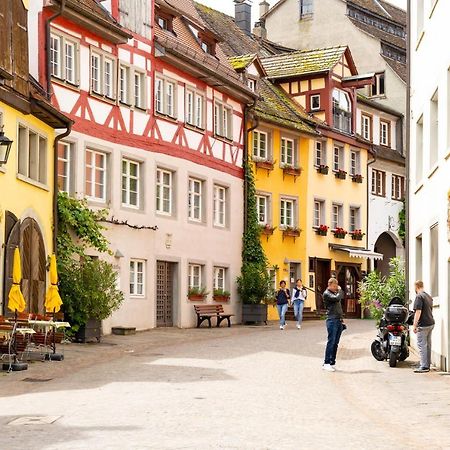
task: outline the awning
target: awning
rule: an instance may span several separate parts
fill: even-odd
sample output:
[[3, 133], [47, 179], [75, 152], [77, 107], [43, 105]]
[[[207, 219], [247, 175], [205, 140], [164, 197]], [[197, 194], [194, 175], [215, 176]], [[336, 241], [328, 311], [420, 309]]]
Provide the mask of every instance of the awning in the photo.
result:
[[351, 247], [343, 246], [335, 244], [329, 244], [330, 249], [337, 251], [342, 251], [348, 253], [349, 256], [355, 258], [363, 258], [373, 260], [383, 260], [384, 255], [367, 249], [355, 247]]

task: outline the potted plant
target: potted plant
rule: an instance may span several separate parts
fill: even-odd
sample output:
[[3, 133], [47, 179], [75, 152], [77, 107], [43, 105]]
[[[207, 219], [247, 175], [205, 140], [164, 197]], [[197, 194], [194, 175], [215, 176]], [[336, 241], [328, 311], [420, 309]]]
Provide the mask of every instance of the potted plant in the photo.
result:
[[214, 289], [213, 294], [213, 300], [217, 302], [228, 302], [230, 298], [230, 292], [222, 289]]
[[350, 233], [352, 240], [362, 240], [365, 234], [361, 231], [363, 230], [357, 229], [351, 232]]
[[345, 180], [346, 178], [347, 173], [346, 171], [342, 169], [337, 169], [339, 170], [335, 171], [335, 177], [338, 179]]
[[340, 227], [337, 227], [337, 228], [333, 230], [334, 237], [340, 239], [344, 239], [345, 237], [348, 233], [347, 231]]
[[363, 176], [360, 174], [353, 174], [352, 177], [352, 181], [356, 183], [360, 183], [360, 185], [363, 181]]
[[322, 164], [317, 167], [317, 171], [320, 175], [321, 174], [327, 175], [329, 171], [329, 167], [326, 165]]
[[279, 166], [282, 168], [284, 176], [285, 175], [291, 175], [295, 177], [296, 177], [300, 176], [303, 169], [300, 167], [296, 167], [295, 165], [291, 164], [284, 163]]
[[301, 233], [301, 229], [300, 229], [296, 227], [287, 226], [287, 227], [283, 229], [283, 236], [291, 237], [295, 237], [293, 238], [299, 237]]
[[326, 236], [328, 232], [329, 227], [327, 225], [323, 225], [323, 224], [321, 225], [315, 229], [317, 235], [322, 236]]
[[192, 301], [202, 301], [205, 299], [209, 292], [208, 293], [205, 287], [199, 287], [201, 288], [196, 287], [192, 287], [188, 289], [188, 293], [187, 295], [189, 300]]
[[267, 159], [269, 158], [263, 158], [254, 156], [253, 159], [254, 162], [257, 169], [258, 168], [268, 170], [273, 170], [275, 162], [272, 160]]
[[273, 235], [274, 230], [278, 227], [274, 227], [269, 224], [265, 224], [260, 226], [260, 230], [261, 234], [268, 236]]

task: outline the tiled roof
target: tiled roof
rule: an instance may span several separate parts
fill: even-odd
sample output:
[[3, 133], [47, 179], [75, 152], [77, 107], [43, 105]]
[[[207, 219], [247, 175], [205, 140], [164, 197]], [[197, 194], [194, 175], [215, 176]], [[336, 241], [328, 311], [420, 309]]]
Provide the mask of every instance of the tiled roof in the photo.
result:
[[347, 46], [339, 46], [320, 49], [295, 51], [290, 53], [264, 58], [262, 60], [263, 66], [267, 73], [269, 78], [281, 78], [295, 76], [320, 72], [329, 71], [338, 63], [347, 50]]
[[406, 83], [407, 79], [407, 65], [395, 60], [385, 56], [383, 56], [384, 59], [387, 63], [401, 79], [403, 81]]
[[377, 159], [385, 159], [391, 161], [396, 162], [402, 165], [406, 164], [405, 163], [405, 157], [402, 155], [396, 150], [390, 149], [385, 147], [374, 145], [373, 148]]
[[229, 58], [230, 63], [235, 70], [238, 71], [242, 70], [248, 67], [255, 59], [257, 55], [255, 54], [246, 54], [248, 55], [243, 55]]
[[255, 108], [255, 113], [260, 119], [286, 127], [295, 130], [314, 134], [318, 134], [315, 128], [315, 124], [319, 122], [312, 117], [308, 116], [306, 112], [299, 106], [297, 107], [281, 88], [264, 79], [260, 79], [258, 93], [260, 97], [257, 102]]
[[407, 15], [406, 11], [393, 5], [390, 3], [383, 0], [347, 0], [347, 4], [353, 4], [369, 11], [383, 18], [397, 23], [406, 26], [407, 20]]
[[359, 92], [357, 94], [357, 99], [358, 105], [363, 104], [364, 104], [370, 107], [387, 113], [400, 118], [403, 117], [403, 114], [385, 105], [380, 103], [374, 99], [371, 98]]

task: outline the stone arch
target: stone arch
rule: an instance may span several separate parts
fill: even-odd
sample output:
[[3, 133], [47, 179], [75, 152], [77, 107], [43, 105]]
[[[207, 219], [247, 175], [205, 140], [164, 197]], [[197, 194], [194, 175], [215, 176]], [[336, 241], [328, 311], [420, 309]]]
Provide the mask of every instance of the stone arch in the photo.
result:
[[374, 250], [375, 252], [383, 254], [383, 260], [379, 260], [375, 261], [375, 268], [381, 275], [385, 276], [389, 275], [389, 263], [390, 259], [397, 256], [398, 243], [400, 243], [399, 239], [395, 240], [393, 233], [387, 232], [383, 232], [377, 239], [375, 243]]

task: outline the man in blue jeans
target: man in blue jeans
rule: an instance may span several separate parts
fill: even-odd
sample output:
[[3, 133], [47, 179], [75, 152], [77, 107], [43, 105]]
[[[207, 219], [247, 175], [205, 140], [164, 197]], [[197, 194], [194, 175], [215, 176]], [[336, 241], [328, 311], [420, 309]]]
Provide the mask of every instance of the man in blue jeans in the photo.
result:
[[280, 289], [276, 293], [277, 307], [280, 320], [280, 329], [284, 331], [285, 325], [286, 327], [285, 315], [288, 309], [290, 298], [290, 291], [286, 287], [286, 283], [283, 279], [280, 283]]
[[328, 335], [323, 370], [331, 372], [335, 371], [336, 356], [340, 339], [343, 329], [343, 311], [341, 303], [344, 297], [344, 294], [336, 278], [330, 278], [328, 282], [328, 288], [324, 291], [323, 296], [324, 304], [327, 310], [327, 317], [326, 324]]

